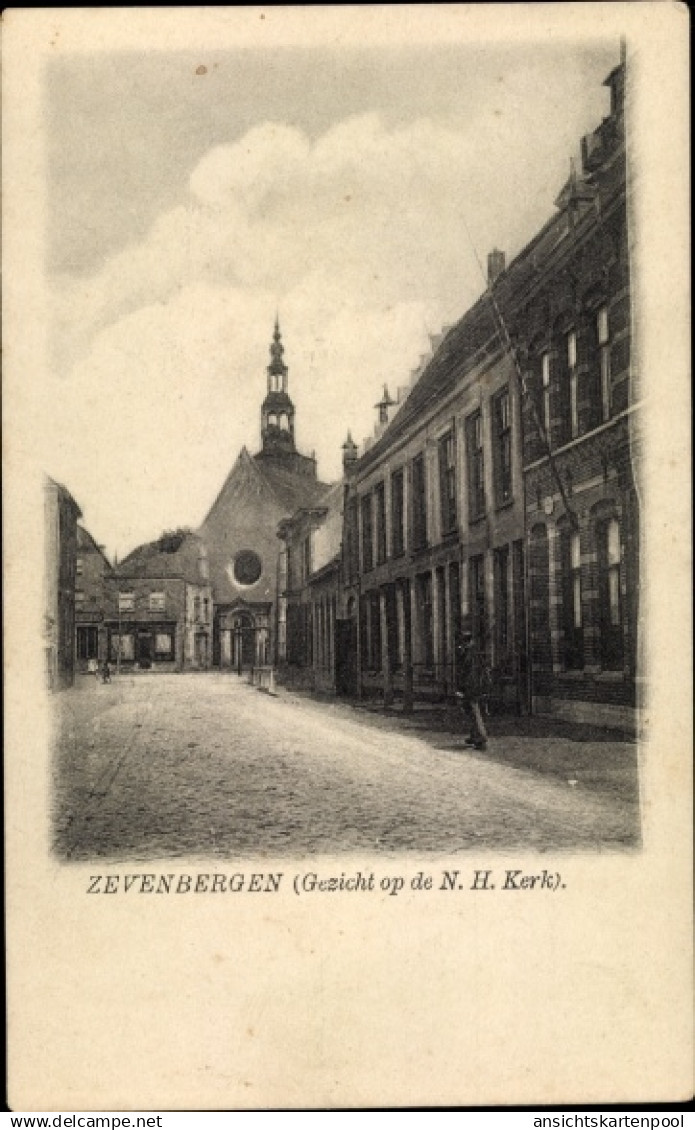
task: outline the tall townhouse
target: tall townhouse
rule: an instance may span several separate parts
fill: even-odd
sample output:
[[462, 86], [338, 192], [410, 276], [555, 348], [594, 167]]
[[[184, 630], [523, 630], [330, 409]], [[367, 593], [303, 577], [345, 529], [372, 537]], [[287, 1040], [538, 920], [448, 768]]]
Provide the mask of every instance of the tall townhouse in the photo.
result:
[[104, 553], [102, 548], [85, 528], [78, 524], [77, 531], [77, 548], [75, 594], [76, 669], [81, 672], [88, 670], [91, 662], [102, 662], [108, 658], [108, 630], [105, 622], [114, 613], [114, 589], [110, 581], [114, 570]]
[[[637, 681], [637, 637], [639, 610], [639, 395], [631, 367], [631, 321], [624, 111], [625, 101], [625, 67], [623, 62], [605, 80], [610, 92], [610, 111], [597, 130], [582, 139], [582, 173], [573, 173], [557, 200], [558, 212], [531, 247], [532, 274], [528, 279], [526, 300], [514, 319], [513, 331], [528, 392], [524, 404], [524, 466], [529, 572], [531, 691], [534, 708], [578, 719], [623, 725], [633, 721]], [[505, 302], [505, 283], [500, 283], [500, 302]]]
[[[387, 704], [397, 694], [409, 708], [415, 697], [445, 697], [453, 692], [455, 643], [461, 628], [469, 625], [494, 671], [497, 697], [520, 707], [525, 692], [524, 526], [520, 386], [512, 356], [500, 329], [489, 290], [443, 339], [402, 404], [393, 406], [396, 413], [364, 455], [348, 460], [343, 548], [345, 596], [344, 614], [351, 623], [356, 658], [353, 692], [381, 692]], [[491, 286], [503, 268], [504, 256], [495, 250], [488, 259]]]
[[81, 511], [68, 489], [46, 475], [43, 482], [44, 505], [44, 598], [43, 641], [46, 687], [51, 691], [63, 689], [73, 684], [75, 675], [75, 587], [77, 567], [78, 523]]
[[277, 532], [281, 542], [278, 566], [278, 619], [277, 634], [279, 675], [284, 681], [321, 691], [334, 692], [341, 677], [340, 627], [342, 622], [338, 620], [340, 589], [343, 484], [339, 482], [327, 488], [314, 507], [302, 507], [279, 524]]

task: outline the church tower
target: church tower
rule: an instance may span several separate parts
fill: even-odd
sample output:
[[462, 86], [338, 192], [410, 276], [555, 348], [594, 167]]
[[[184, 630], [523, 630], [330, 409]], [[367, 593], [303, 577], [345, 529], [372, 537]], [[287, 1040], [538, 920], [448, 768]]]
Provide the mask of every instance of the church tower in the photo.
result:
[[288, 393], [288, 368], [283, 359], [284, 349], [278, 318], [276, 317], [272, 341], [270, 347], [270, 363], [267, 367], [267, 392], [261, 407], [261, 449], [255, 457], [267, 470], [273, 468], [296, 475], [307, 476], [316, 479], [316, 458], [303, 455], [297, 450], [295, 442], [295, 407]]
[[276, 318], [272, 343], [270, 347], [271, 361], [267, 368], [267, 393], [261, 408], [261, 432], [263, 453], [269, 455], [280, 455], [295, 452], [294, 429], [294, 405], [287, 391], [288, 375], [288, 368], [283, 359], [284, 350], [278, 319]]

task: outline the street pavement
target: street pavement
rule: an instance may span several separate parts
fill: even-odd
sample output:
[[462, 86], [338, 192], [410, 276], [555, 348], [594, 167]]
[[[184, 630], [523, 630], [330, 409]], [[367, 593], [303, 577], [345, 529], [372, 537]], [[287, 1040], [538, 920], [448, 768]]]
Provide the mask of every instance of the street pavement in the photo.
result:
[[149, 673], [122, 675], [106, 686], [84, 675], [73, 688], [55, 697], [57, 735], [54, 753], [54, 844], [58, 857], [77, 860], [125, 860], [198, 856], [225, 858], [295, 856], [317, 853], [459, 853], [474, 848], [548, 850], [622, 850], [640, 845], [635, 745], [603, 733], [575, 735], [571, 728], [541, 728], [515, 719], [493, 720], [487, 753], [468, 749], [456, 716], [443, 715], [440, 723], [407, 718], [281, 690], [275, 697], [254, 689], [233, 673], [167, 674]]

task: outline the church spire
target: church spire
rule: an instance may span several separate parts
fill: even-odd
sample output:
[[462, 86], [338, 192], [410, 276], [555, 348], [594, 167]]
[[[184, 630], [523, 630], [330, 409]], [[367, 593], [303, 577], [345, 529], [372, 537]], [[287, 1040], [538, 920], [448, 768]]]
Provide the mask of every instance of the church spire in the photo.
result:
[[272, 453], [294, 451], [294, 406], [287, 391], [288, 379], [288, 368], [284, 360], [284, 349], [278, 315], [276, 314], [273, 336], [270, 346], [270, 363], [267, 367], [267, 394], [261, 407], [261, 432], [264, 451]]
[[270, 347], [271, 362], [267, 369], [268, 375], [268, 392], [287, 392], [287, 379], [288, 369], [283, 359], [284, 349], [279, 322], [279, 317], [276, 312], [273, 337]]

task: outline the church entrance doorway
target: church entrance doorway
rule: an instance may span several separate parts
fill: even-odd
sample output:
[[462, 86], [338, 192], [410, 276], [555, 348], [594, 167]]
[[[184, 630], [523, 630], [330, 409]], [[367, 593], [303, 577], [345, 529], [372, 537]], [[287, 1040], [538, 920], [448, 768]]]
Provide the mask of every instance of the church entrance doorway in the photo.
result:
[[256, 664], [256, 631], [253, 619], [250, 613], [239, 613], [235, 616], [232, 630], [233, 648], [233, 665], [240, 672], [248, 669]]

